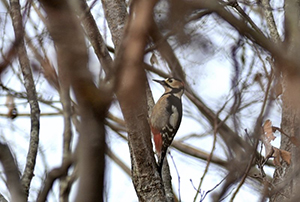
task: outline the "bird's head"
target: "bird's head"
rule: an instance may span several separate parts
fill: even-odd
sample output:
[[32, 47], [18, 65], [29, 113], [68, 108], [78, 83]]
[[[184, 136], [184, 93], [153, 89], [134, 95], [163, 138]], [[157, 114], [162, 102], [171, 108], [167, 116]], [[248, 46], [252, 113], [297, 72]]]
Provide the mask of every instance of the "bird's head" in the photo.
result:
[[184, 90], [184, 84], [181, 80], [174, 78], [167, 78], [164, 80], [157, 80], [153, 79], [153, 81], [160, 83], [164, 88], [165, 89], [165, 93], [171, 93], [176, 94], [180, 96], [183, 94]]

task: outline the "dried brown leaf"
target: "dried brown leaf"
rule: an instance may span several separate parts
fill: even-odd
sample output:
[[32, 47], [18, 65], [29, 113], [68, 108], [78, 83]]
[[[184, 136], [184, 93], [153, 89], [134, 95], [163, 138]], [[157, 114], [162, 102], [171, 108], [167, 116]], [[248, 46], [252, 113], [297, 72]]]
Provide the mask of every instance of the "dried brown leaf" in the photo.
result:
[[274, 150], [273, 156], [274, 158], [273, 162], [275, 166], [281, 166], [280, 154], [280, 150], [277, 148], [275, 147], [273, 148]]
[[285, 150], [282, 150], [281, 148], [280, 152], [282, 160], [284, 160], [289, 166], [291, 162], [291, 153]]
[[262, 131], [261, 139], [265, 147], [265, 156], [267, 159], [271, 157], [272, 156], [274, 152], [273, 147], [270, 142], [275, 139], [275, 136], [273, 135], [272, 126], [272, 122], [270, 120], [266, 120], [263, 126], [263, 133]]
[[6, 100], [5, 105], [9, 110], [14, 108], [15, 106], [14, 97], [12, 95], [8, 94], [6, 97]]
[[[274, 135], [274, 132], [278, 130], [278, 131], [282, 132], [280, 128], [272, 126], [272, 122], [270, 120], [266, 120], [263, 126], [263, 134], [261, 135], [261, 139], [265, 147], [265, 155], [266, 159], [271, 158], [269, 157], [274, 157], [274, 161], [273, 162], [275, 166], [281, 166], [282, 161], [285, 161], [289, 166], [291, 162], [291, 153], [285, 150], [279, 149], [273, 146], [272, 146], [270, 142], [276, 138]], [[293, 144], [298, 145], [300, 145], [300, 141], [295, 137], [291, 137], [287, 136]]]
[[274, 165], [277, 166], [281, 166], [281, 162], [282, 160], [286, 162], [289, 166], [291, 163], [291, 153], [285, 150], [279, 149], [275, 147], [273, 147], [274, 151], [273, 155], [274, 159]]
[[6, 102], [5, 104], [8, 109], [7, 117], [13, 119], [17, 117], [18, 113], [14, 100], [14, 97], [13, 96], [8, 94], [6, 98]]
[[273, 133], [272, 123], [269, 119], [267, 120], [266, 120], [263, 126], [264, 134], [265, 137], [266, 135], [267, 140], [270, 142], [276, 138]]
[[284, 132], [281, 128], [272, 126], [273, 132], [273, 133], [277, 131], [278, 131], [283, 135], [285, 135], [291, 142], [293, 144], [298, 147], [300, 146], [300, 141], [294, 136], [290, 136]]

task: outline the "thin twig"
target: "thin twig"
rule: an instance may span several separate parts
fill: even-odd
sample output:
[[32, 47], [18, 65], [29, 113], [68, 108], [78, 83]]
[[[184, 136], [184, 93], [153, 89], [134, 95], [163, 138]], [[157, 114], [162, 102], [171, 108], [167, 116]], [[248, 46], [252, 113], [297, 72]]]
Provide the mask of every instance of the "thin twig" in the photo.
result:
[[204, 200], [208, 193], [212, 192], [214, 190], [225, 180], [227, 176], [226, 177], [222, 179], [219, 183], [214, 186], [213, 188], [206, 192], [205, 193], [201, 199], [200, 202], [204, 201]]
[[252, 163], [256, 157], [256, 150], [258, 143], [258, 141], [256, 141], [256, 146], [253, 148], [255, 148], [253, 152], [252, 151], [252, 156], [249, 162], [245, 172], [242, 179], [239, 184], [237, 188], [233, 194], [230, 200], [230, 202], [233, 202], [234, 199], [237, 194], [244, 183], [252, 166]]
[[175, 169], [177, 174], [178, 182], [178, 201], [180, 202], [181, 201], [180, 186], [180, 177], [179, 172], [177, 168], [176, 164], [173, 157], [169, 151], [169, 154], [171, 158]]
[[237, 10], [240, 15], [249, 23], [256, 32], [262, 35], [263, 35], [263, 33], [260, 28], [257, 27], [257, 26], [249, 16], [249, 15], [246, 14], [244, 10], [240, 7], [238, 2], [235, 0], [231, 2], [230, 1], [230, 5]]
[[46, 201], [49, 191], [50, 191], [55, 180], [61, 177], [66, 175], [70, 166], [72, 165], [72, 160], [69, 158], [64, 161], [61, 167], [52, 169], [48, 174], [45, 180], [43, 188], [39, 193], [37, 198], [37, 202], [42, 202]]
[[[265, 94], [263, 102], [259, 116], [258, 116], [254, 132], [255, 139], [256, 139], [255, 145], [253, 145], [253, 149], [252, 156], [249, 162], [244, 175], [232, 197], [230, 201], [233, 201], [234, 199], [241, 187], [244, 183], [252, 166], [252, 163], [256, 157], [256, 149], [258, 145], [258, 142], [260, 134], [260, 129], [261, 123], [265, 114], [267, 114], [269, 110], [267, 109], [266, 108], [267, 102], [268, 100], [271, 87], [273, 72], [271, 68], [271, 72], [269, 76], [269, 80]], [[268, 105], [269, 108], [272, 101], [272, 100], [271, 100]]]
[[[27, 100], [29, 99], [27, 94], [24, 92], [18, 92], [6, 86], [2, 83], [0, 81], [0, 86], [2, 89], [3, 90], [7, 92], [7, 94], [8, 94], [14, 97], [14, 98], [27, 99]], [[37, 97], [37, 100], [42, 103], [47, 105], [61, 113], [62, 113], [62, 112], [61, 108], [57, 107], [58, 106], [53, 105], [53, 103], [57, 103], [60, 101], [52, 101], [46, 100], [40, 96], [41, 97]], [[5, 94], [4, 96], [6, 96]], [[22, 104], [21, 102], [20, 104]]]
[[217, 119], [215, 119], [214, 128], [214, 134], [213, 145], [210, 153], [207, 159], [207, 163], [203, 174], [200, 180], [200, 182], [196, 194], [194, 198], [194, 202], [196, 201], [198, 194], [201, 188], [201, 186], [204, 180], [204, 178], [208, 171], [208, 169], [210, 165], [212, 157], [213, 157], [213, 153], [215, 149], [217, 136], [218, 126], [219, 126], [217, 122]]
[[[60, 92], [60, 97], [63, 109], [64, 126], [63, 137], [63, 151], [62, 162], [64, 165], [64, 162], [68, 160], [69, 157], [70, 159], [71, 153], [71, 142], [73, 137], [72, 128], [72, 124], [71, 120], [72, 114], [72, 104], [70, 96], [70, 88], [69, 83], [65, 80], [68, 76], [65, 71], [61, 71], [61, 68], [59, 68], [59, 73], [60, 89], [59, 94]], [[59, 191], [60, 201], [67, 201], [69, 200], [69, 196], [70, 190], [68, 189], [68, 185], [67, 174], [63, 176], [62, 175], [60, 182], [60, 186]]]
[[219, 186], [220, 186], [221, 183], [225, 180], [228, 175], [226, 176], [224, 177], [226, 178], [224, 178], [211, 189], [205, 192], [206, 191], [201, 192], [201, 190], [198, 190], [193, 183], [193, 182], [190, 178], [190, 181], [193, 187], [196, 191], [200, 193], [201, 197], [200, 202], [203, 202], [208, 193], [212, 192], [214, 190]]
[[[62, 114], [58, 112], [51, 112], [47, 113], [42, 113], [40, 114], [41, 118], [43, 116], [61, 116]], [[28, 113], [19, 113], [18, 112], [17, 117], [29, 117], [32, 115]], [[8, 114], [6, 113], [0, 113], [0, 117], [8, 117]]]
[[117, 157], [118, 156], [113, 153], [115, 152], [112, 152], [108, 147], [106, 150], [106, 153], [110, 158], [112, 160], [126, 173], [130, 178], [131, 176], [131, 170], [121, 159]]

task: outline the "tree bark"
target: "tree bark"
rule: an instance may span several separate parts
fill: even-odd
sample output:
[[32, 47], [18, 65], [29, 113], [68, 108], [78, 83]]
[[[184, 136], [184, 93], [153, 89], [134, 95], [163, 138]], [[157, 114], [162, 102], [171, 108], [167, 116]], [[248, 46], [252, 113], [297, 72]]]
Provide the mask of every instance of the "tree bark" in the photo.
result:
[[[300, 77], [298, 73], [299, 71], [300, 64], [295, 65], [286, 61], [286, 63], [279, 63], [279, 64], [283, 70], [283, 80], [282, 87], [283, 85], [282, 106], [282, 118], [281, 127], [283, 131], [291, 137], [300, 139], [300, 106], [299, 102], [300, 98], [300, 92], [298, 87], [300, 84]], [[276, 167], [274, 174], [273, 184], [275, 187], [272, 193], [271, 201], [277, 202], [282, 201], [294, 201], [299, 196], [300, 176], [300, 160], [299, 162], [300, 154], [300, 148], [291, 142], [291, 138], [286, 137], [285, 135], [281, 135], [281, 149], [291, 152], [291, 165], [287, 165], [284, 161], [281, 166]], [[286, 54], [292, 56], [297, 55], [300, 49], [300, 41], [299, 16], [300, 12], [299, 7], [299, 1], [287, 0], [285, 2], [285, 40], [284, 42], [287, 48]]]
[[26, 90], [27, 95], [27, 99], [30, 106], [30, 116], [31, 124], [30, 137], [27, 156], [26, 161], [25, 169], [21, 178], [22, 184], [25, 192], [28, 197], [29, 191], [31, 182], [34, 175], [34, 171], [36, 163], [36, 159], [38, 151], [39, 139], [40, 119], [39, 121], [40, 116], [40, 112], [35, 85], [33, 78], [29, 60], [28, 57], [26, 48], [24, 42], [24, 36], [25, 32], [24, 31], [23, 22], [20, 9], [21, 9], [20, 5], [19, 0], [10, 0], [11, 8], [11, 15], [16, 41], [21, 41], [17, 49], [18, 56], [21, 69], [24, 81], [24, 85]]
[[147, 0], [143, 1], [134, 1], [128, 21], [124, 31], [123, 39], [116, 57], [115, 64], [118, 71], [117, 80], [117, 90], [116, 92], [127, 127], [130, 152], [131, 156], [132, 170], [132, 179], [140, 202], [141, 201], [166, 201], [161, 180], [158, 173], [151, 142], [150, 130], [147, 117], [148, 115], [146, 88], [146, 76], [143, 67], [144, 50], [147, 42], [149, 29], [152, 16], [152, 10], [156, 2]]
[[[275, 187], [273, 191], [274, 195], [271, 197], [271, 201], [277, 202], [291, 200], [298, 194], [300, 185], [299, 164], [300, 155], [299, 154], [300, 151], [298, 147], [293, 144], [285, 135], [281, 135], [281, 149], [291, 152], [292, 157], [291, 162], [291, 166], [284, 162], [283, 161], [281, 166], [277, 166], [275, 170], [274, 175], [273, 184]], [[284, 92], [283, 90], [282, 105], [282, 118], [281, 127], [284, 132], [290, 136], [299, 139], [300, 137], [300, 105], [299, 107], [300, 94], [299, 89], [294, 87], [300, 85], [300, 80], [299, 76], [295, 76], [288, 73], [285, 73], [283, 84]]]

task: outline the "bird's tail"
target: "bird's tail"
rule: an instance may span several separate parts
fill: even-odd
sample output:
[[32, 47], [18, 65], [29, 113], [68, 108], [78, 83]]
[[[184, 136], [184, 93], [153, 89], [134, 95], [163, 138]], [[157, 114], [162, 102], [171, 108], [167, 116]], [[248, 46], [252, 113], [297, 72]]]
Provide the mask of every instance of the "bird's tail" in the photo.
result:
[[158, 171], [161, 178], [162, 175], [162, 171], [163, 161], [160, 161], [159, 159], [158, 164]]
[[166, 153], [164, 152], [160, 152], [162, 153], [158, 154], [158, 171], [161, 178], [162, 175], [162, 170], [164, 159], [166, 155]]

